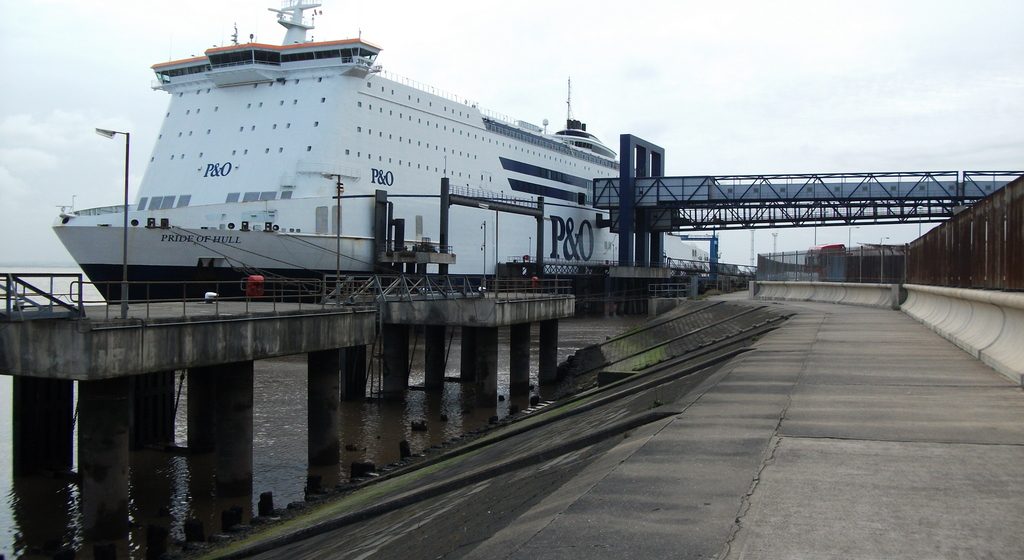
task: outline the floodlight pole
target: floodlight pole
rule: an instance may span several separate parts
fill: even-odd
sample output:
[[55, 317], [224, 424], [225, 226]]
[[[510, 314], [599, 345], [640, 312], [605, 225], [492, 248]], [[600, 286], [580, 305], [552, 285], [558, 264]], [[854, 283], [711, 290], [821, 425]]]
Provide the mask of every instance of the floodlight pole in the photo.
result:
[[341, 230], [341, 200], [344, 189], [342, 179], [340, 174], [323, 173], [322, 176], [336, 181], [336, 193], [334, 197], [336, 201], [335, 214], [336, 260], [335, 295], [336, 304], [340, 306], [340, 293], [339, 284], [340, 280]]
[[118, 134], [125, 136], [124, 178], [123, 217], [122, 258], [122, 275], [120, 309], [120, 317], [126, 320], [128, 313], [128, 236], [129, 219], [128, 215], [129, 207], [129, 170], [130, 148], [130, 133], [128, 132], [96, 128], [96, 133], [111, 140]]

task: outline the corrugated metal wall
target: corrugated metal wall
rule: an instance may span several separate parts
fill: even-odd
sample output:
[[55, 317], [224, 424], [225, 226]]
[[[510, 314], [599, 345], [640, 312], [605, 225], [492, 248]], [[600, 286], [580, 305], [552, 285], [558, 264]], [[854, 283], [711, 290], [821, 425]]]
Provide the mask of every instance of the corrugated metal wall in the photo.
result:
[[953, 287], [1010, 290], [1024, 290], [1024, 179], [1018, 179], [910, 244], [907, 257], [907, 283]]

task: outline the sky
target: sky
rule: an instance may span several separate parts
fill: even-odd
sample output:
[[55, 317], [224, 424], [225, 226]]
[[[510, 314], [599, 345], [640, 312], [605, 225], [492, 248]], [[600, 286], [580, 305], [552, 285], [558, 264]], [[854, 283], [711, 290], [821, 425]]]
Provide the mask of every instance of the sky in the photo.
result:
[[[1024, 3], [1018, 0], [926, 1], [636, 1], [632, 2], [529, 0], [511, 2], [375, 0], [371, 2], [326, 0], [311, 37], [316, 41], [361, 36], [384, 48], [377, 62], [389, 71], [478, 102], [484, 108], [538, 124], [546, 118], [556, 125], [566, 119], [566, 79], [572, 77], [572, 113], [608, 144], [616, 146], [619, 133], [631, 133], [665, 147], [668, 175], [1024, 169]], [[6, 5], [0, 27], [0, 47], [9, 79], [0, 92], [0, 198], [5, 213], [0, 221], [0, 267], [72, 264], [50, 227], [63, 204], [81, 209], [121, 203], [123, 183], [123, 142], [96, 136], [94, 127], [131, 131], [130, 182], [133, 200], [169, 100], [166, 93], [152, 90], [151, 64], [200, 54], [208, 47], [229, 43], [235, 23], [243, 42], [252, 33], [259, 42], [280, 43], [285, 31], [266, 8], [280, 6], [278, 1], [227, 0], [205, 1], [34, 0]], [[904, 243], [918, 237], [919, 225], [806, 228], [756, 231], [755, 252], [800, 250], [825, 242]], [[749, 231], [722, 232], [722, 261], [747, 264], [752, 249]]]

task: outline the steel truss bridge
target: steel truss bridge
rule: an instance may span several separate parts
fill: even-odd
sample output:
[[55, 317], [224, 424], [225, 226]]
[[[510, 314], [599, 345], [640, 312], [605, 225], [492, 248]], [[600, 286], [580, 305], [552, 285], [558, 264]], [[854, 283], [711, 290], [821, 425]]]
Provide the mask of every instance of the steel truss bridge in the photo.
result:
[[610, 223], [603, 224], [618, 232], [620, 223], [620, 205], [645, 214], [644, 229], [651, 232], [802, 227], [832, 225], [910, 223], [942, 221], [1024, 175], [1024, 171], [942, 171], [938, 172], [900, 172], [654, 177], [631, 177], [632, 203], [622, 200], [621, 178], [594, 180], [594, 206], [611, 211]]

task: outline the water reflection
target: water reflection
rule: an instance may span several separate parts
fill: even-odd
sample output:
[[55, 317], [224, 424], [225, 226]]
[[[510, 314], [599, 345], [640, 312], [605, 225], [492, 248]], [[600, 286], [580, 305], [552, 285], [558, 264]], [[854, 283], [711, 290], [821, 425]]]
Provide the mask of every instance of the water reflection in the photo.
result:
[[[310, 468], [307, 464], [306, 356], [294, 356], [257, 362], [254, 370], [253, 447], [253, 475], [250, 495], [237, 498], [217, 497], [215, 453], [196, 454], [149, 449], [130, 452], [130, 534], [127, 541], [118, 543], [118, 558], [144, 556], [147, 526], [156, 525], [168, 529], [171, 542], [184, 540], [184, 524], [189, 519], [201, 520], [206, 537], [221, 531], [221, 512], [241, 506], [245, 523], [255, 514], [260, 492], [272, 491], [276, 508], [304, 499], [308, 477], [320, 477], [320, 485], [328, 490], [349, 480], [350, 464], [356, 461], [370, 461], [379, 468], [400, 460], [400, 442], [407, 441], [413, 455], [487, 425], [494, 416], [505, 417], [511, 406], [526, 410], [533, 395], [548, 400], [567, 387], [536, 387], [537, 373], [538, 330], [535, 325], [531, 338], [532, 354], [529, 393], [509, 395], [509, 353], [507, 328], [500, 331], [498, 363], [498, 393], [504, 398], [490, 406], [477, 406], [472, 383], [458, 383], [461, 348], [458, 328], [450, 340], [443, 390], [423, 391], [423, 333], [419, 333], [408, 390], [402, 403], [371, 398], [342, 402], [340, 409], [342, 458], [338, 466]], [[77, 486], [66, 480], [32, 476], [11, 481], [9, 460], [0, 474], [7, 498], [0, 508], [0, 553], [12, 557], [51, 557], [61, 546], [75, 546], [81, 558], [91, 557], [93, 544], [81, 541]], [[612, 319], [565, 319], [560, 326], [559, 362], [581, 347], [613, 335], [642, 321], [638, 316]], [[187, 446], [187, 387], [183, 388], [176, 413], [175, 444]], [[0, 455], [11, 457], [10, 417], [0, 419]], [[10, 382], [0, 383], [0, 401], [11, 403]], [[413, 429], [413, 423], [423, 422], [426, 430]]]

